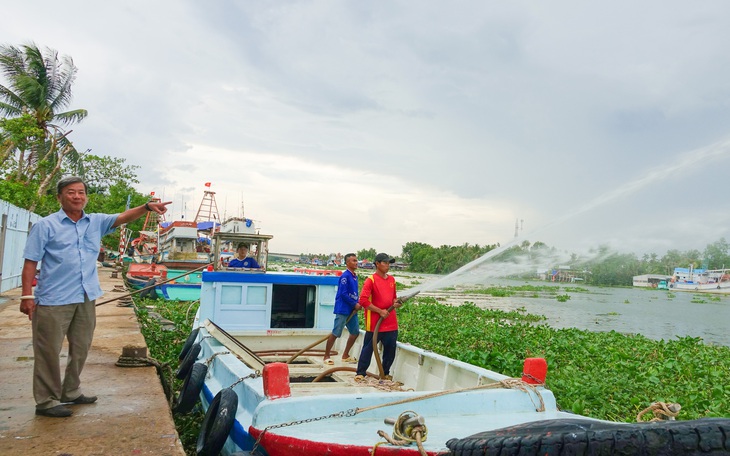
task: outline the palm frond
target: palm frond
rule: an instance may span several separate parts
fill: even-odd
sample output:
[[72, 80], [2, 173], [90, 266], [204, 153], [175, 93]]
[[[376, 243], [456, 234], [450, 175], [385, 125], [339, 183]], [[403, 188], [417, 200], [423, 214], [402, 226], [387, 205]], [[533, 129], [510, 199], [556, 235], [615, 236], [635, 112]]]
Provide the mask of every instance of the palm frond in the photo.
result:
[[50, 93], [51, 98], [48, 102], [54, 111], [60, 110], [70, 104], [72, 97], [72, 93], [71, 89], [76, 77], [77, 69], [73, 63], [73, 60], [67, 56], [62, 57], [62, 64], [54, 75], [52, 89]]
[[24, 73], [25, 71], [24, 56], [22, 52], [19, 48], [12, 46], [0, 46], [0, 67], [8, 80], [12, 81], [15, 75]]
[[55, 119], [60, 121], [66, 125], [79, 122], [83, 120], [88, 115], [88, 111], [84, 109], [79, 109], [71, 111], [55, 114]]
[[[7, 116], [18, 116], [22, 114], [22, 109], [16, 106], [2, 102], [0, 102], [0, 114]], [[0, 96], [2, 96], [2, 90], [0, 90]]]

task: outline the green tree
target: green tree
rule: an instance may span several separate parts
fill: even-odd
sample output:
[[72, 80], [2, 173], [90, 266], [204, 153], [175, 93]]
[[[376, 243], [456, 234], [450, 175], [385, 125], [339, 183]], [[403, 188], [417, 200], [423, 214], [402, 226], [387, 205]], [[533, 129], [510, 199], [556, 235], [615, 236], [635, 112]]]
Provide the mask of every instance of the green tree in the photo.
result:
[[98, 156], [88, 153], [80, 155], [80, 160], [68, 169], [69, 173], [75, 175], [82, 176], [89, 187], [89, 193], [105, 193], [111, 187], [117, 185], [130, 185], [133, 183], [140, 183], [137, 179], [136, 172], [140, 167], [136, 165], [126, 165], [125, 159], [106, 156]]
[[633, 254], [625, 254], [611, 253], [606, 256], [603, 256], [598, 260], [590, 265], [592, 283], [597, 285], [620, 286], [632, 286], [634, 275], [639, 275], [640, 271], [638, 258]]
[[358, 259], [361, 260], [366, 259], [372, 261], [373, 261], [375, 257], [377, 254], [376, 250], [373, 248], [368, 248], [370, 249], [366, 249], [358, 250], [356, 253]]
[[[127, 182], [120, 182], [112, 185], [103, 193], [98, 192], [88, 194], [89, 200], [86, 209], [89, 212], [114, 213], [120, 213], [126, 210], [128, 197], [130, 201], [129, 207], [136, 207], [141, 205], [148, 201], [150, 195], [144, 195], [138, 192]], [[119, 242], [119, 229], [115, 232], [103, 238], [104, 245], [109, 248], [117, 250]], [[129, 223], [126, 227], [134, 232], [132, 237], [136, 237], [138, 231], [142, 229], [145, 218], [141, 218], [137, 220]]]
[[16, 164], [13, 154], [14, 150], [27, 150], [31, 148], [33, 144], [45, 137], [44, 132], [36, 123], [33, 117], [26, 113], [16, 118], [4, 119], [0, 119], [0, 169], [5, 173]]
[[730, 267], [730, 257], [728, 254], [730, 247], [724, 237], [719, 240], [707, 246], [704, 252], [704, 257], [709, 269], [722, 269]]
[[[14, 179], [23, 183], [38, 182], [37, 193], [38, 200], [57, 179], [65, 161], [77, 161], [80, 155], [68, 137], [72, 130], [66, 130], [67, 127], [84, 119], [88, 113], [83, 109], [64, 111], [70, 103], [72, 96], [71, 89], [78, 70], [69, 56], [59, 57], [58, 52], [50, 49], [42, 51], [33, 43], [19, 47], [7, 45], [0, 47], [0, 68], [9, 85], [0, 85], [0, 114], [12, 118], [16, 118], [28, 115], [32, 117], [37, 128], [43, 132], [43, 138], [28, 137], [26, 141], [16, 139], [7, 144], [15, 154], [16, 161], [15, 166]], [[29, 209], [33, 210], [38, 202], [34, 202]]]

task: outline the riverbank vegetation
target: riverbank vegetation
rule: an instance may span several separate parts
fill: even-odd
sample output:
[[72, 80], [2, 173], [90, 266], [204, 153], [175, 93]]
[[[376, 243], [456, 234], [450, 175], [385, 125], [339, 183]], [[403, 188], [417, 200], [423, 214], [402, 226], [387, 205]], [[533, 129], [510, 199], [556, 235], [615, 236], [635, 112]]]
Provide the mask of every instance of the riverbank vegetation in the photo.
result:
[[730, 412], [730, 390], [725, 379], [730, 373], [730, 347], [705, 345], [700, 338], [686, 337], [668, 341], [654, 341], [640, 335], [626, 335], [615, 332], [593, 332], [575, 329], [553, 329], [543, 323], [535, 323], [534, 316], [482, 309], [470, 303], [454, 307], [440, 304], [431, 298], [415, 298], [419, 305], [408, 305], [399, 310], [400, 340], [513, 377], [521, 377], [524, 359], [530, 357], [544, 357], [548, 364], [547, 387], [555, 393], [559, 407], [579, 414], [615, 421], [633, 421], [639, 412], [654, 402], [675, 402], [683, 406], [679, 418], [684, 420], [715, 416], [728, 416]]
[[[541, 357], [547, 359], [548, 371], [546, 385], [555, 395], [561, 409], [596, 418], [627, 422], [634, 421], [638, 413], [653, 402], [679, 403], [682, 407], [678, 420], [730, 415], [730, 388], [726, 380], [730, 371], [730, 347], [708, 346], [699, 338], [685, 337], [669, 341], [654, 341], [639, 335], [625, 335], [614, 332], [595, 332], [573, 329], [554, 329], [542, 323], [543, 317], [520, 312], [507, 312], [482, 309], [468, 302], [460, 306], [444, 305], [429, 297], [416, 297], [399, 310], [400, 331], [399, 340], [516, 378], [521, 378], [524, 358]], [[137, 313], [151, 356], [176, 368], [180, 351], [190, 331], [198, 303], [137, 300], [139, 308]], [[198, 408], [191, 415], [174, 417], [185, 450], [192, 454], [203, 414]], [[164, 329], [157, 315], [174, 323], [175, 329]], [[172, 388], [178, 392], [183, 382], [174, 379]]]
[[[674, 249], [668, 251], [661, 257], [655, 254], [644, 254], [640, 258], [634, 253], [617, 253], [604, 246], [599, 246], [583, 255], [562, 252], [541, 242], [532, 243], [525, 241], [518, 245], [511, 246], [487, 261], [498, 266], [494, 268], [496, 274], [522, 279], [536, 279], [536, 264], [544, 268], [547, 277], [561, 269], [569, 271], [570, 276], [588, 284], [600, 286], [632, 286], [634, 276], [645, 274], [672, 275], [675, 267], [686, 267], [720, 269], [730, 266], [730, 244], [722, 237], [719, 241], [707, 245], [704, 251], [694, 250], [681, 251]], [[420, 242], [408, 242], [403, 247], [399, 258], [411, 272], [435, 274], [448, 274], [475, 260], [497, 249], [500, 245], [487, 245], [483, 246], [466, 244], [459, 246], [444, 245], [436, 247]], [[373, 258], [374, 249], [358, 250], [358, 258]]]

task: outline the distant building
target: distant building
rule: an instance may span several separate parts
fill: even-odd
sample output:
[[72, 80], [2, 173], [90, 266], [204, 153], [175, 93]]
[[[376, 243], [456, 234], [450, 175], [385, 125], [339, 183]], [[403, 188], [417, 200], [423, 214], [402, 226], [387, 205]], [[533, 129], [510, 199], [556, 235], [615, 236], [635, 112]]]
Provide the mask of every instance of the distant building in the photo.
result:
[[641, 287], [656, 288], [661, 281], [668, 282], [672, 277], [667, 275], [653, 274], [643, 274], [645, 275], [633, 276], [633, 286], [637, 287]]
[[541, 280], [556, 282], [569, 282], [573, 283], [578, 282], [584, 282], [591, 271], [583, 270], [572, 270], [570, 266], [562, 265], [556, 268], [545, 271], [541, 270], [537, 270], [536, 273], [537, 277]]

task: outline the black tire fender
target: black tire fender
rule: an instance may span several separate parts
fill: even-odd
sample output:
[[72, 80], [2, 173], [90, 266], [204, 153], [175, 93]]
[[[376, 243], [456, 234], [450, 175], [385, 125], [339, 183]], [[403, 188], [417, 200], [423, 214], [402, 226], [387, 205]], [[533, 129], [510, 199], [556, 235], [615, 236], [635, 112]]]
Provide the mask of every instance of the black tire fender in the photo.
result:
[[200, 353], [202, 348], [200, 343], [195, 343], [187, 354], [183, 361], [181, 362], [178, 370], [176, 374], [176, 378], [181, 380], [185, 379], [189, 371], [197, 359]]
[[724, 437], [730, 434], [730, 418], [704, 418], [690, 421], [667, 421], [636, 423], [615, 423], [575, 419], [561, 419], [537, 421], [480, 433], [461, 439], [450, 439], [446, 444], [453, 456], [480, 455], [551, 455], [600, 454], [626, 455], [647, 454], [659, 456], [690, 455], [725, 455], [730, 453], [730, 438]]
[[185, 379], [173, 409], [173, 413], [185, 414], [190, 413], [197, 402], [208, 371], [208, 367], [205, 363], [193, 363], [193, 365]]
[[215, 397], [211, 403], [205, 415], [197, 441], [196, 448], [196, 454], [199, 456], [217, 456], [223, 447], [229, 435], [235, 421], [235, 416], [238, 404], [238, 395], [230, 388], [224, 388]]
[[158, 282], [154, 277], [144, 284], [143, 288], [148, 288], [140, 293], [140, 298], [157, 299], [156, 287], [152, 286]]
[[187, 354], [195, 342], [197, 338], [199, 332], [199, 328], [195, 328], [189, 335], [185, 342], [179, 355], [179, 361], [184, 360]]

